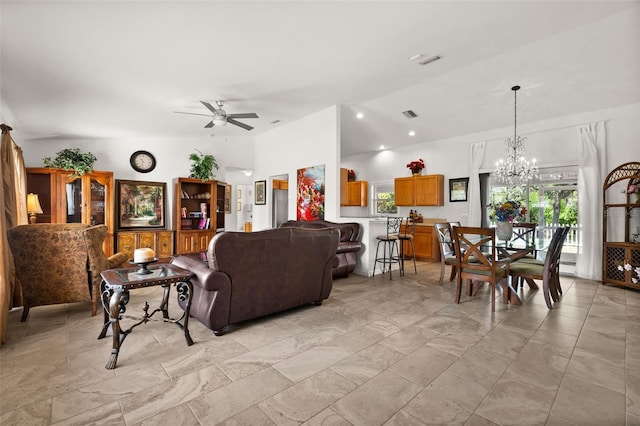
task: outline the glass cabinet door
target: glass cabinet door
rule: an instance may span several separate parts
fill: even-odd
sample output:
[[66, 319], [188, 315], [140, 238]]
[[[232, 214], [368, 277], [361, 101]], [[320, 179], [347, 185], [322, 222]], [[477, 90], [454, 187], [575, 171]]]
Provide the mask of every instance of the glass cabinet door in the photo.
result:
[[106, 193], [107, 193], [105, 185], [104, 185], [94, 178], [91, 178], [90, 185], [90, 224], [95, 225], [106, 224], [105, 213]]
[[74, 180], [66, 183], [65, 191], [66, 207], [66, 223], [82, 223], [82, 179], [78, 178]]

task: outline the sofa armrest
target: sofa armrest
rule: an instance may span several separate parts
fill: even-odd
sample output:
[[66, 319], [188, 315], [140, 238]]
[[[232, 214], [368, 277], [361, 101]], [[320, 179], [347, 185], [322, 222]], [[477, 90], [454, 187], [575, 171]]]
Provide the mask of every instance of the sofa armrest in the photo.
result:
[[187, 256], [179, 256], [172, 259], [171, 263], [177, 266], [192, 272], [195, 276], [195, 278], [191, 280], [194, 286], [197, 286], [206, 291], [230, 291], [231, 283], [229, 276], [225, 273], [218, 271], [209, 268], [207, 263], [193, 257]]
[[355, 252], [361, 251], [360, 250], [362, 246], [361, 242], [357, 241], [348, 241], [346, 242], [340, 242], [337, 249], [336, 253]]

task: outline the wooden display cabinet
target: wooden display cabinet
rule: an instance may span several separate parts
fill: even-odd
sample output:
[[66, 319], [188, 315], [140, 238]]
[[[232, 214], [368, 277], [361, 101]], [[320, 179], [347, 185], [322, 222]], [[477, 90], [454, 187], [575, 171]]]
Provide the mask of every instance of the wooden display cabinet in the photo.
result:
[[[621, 165], [611, 171], [605, 180], [603, 186], [603, 263], [602, 280], [603, 284], [612, 284], [636, 289], [640, 289], [640, 279], [635, 272], [636, 267], [640, 267], [640, 202], [638, 193], [629, 193], [629, 187], [640, 184], [640, 162], [630, 162]], [[611, 203], [608, 196], [616, 192], [620, 187], [627, 193], [623, 203]], [[617, 227], [624, 227], [624, 238], [614, 241], [615, 237], [608, 235], [609, 231]], [[634, 269], [629, 271], [619, 269], [626, 264], [631, 265]], [[618, 182], [625, 182], [626, 186], [621, 186]], [[635, 278], [637, 283], [632, 282]]]
[[431, 175], [396, 178], [394, 182], [395, 204], [398, 206], [444, 206], [444, 175], [436, 174]]
[[114, 179], [113, 172], [105, 171], [94, 171], [78, 177], [72, 177], [73, 172], [62, 169], [50, 168], [27, 168], [27, 192], [38, 194], [43, 213], [37, 217], [37, 222], [44, 223], [82, 223], [90, 225], [104, 224], [109, 228], [103, 247], [106, 254], [111, 255], [114, 251]]
[[[209, 242], [216, 232], [224, 231], [225, 223], [225, 206], [226, 183], [212, 180], [203, 181], [195, 178], [175, 178], [174, 183], [174, 191], [175, 197], [173, 223], [176, 235], [176, 254], [198, 253], [206, 251]], [[207, 228], [207, 218], [209, 220]]]
[[118, 252], [123, 252], [127, 254], [129, 260], [133, 259], [135, 249], [142, 248], [149, 248], [153, 249], [160, 261], [164, 262], [168, 261], [174, 252], [173, 247], [174, 232], [170, 230], [146, 230], [142, 231], [128, 231], [116, 233], [116, 248]]

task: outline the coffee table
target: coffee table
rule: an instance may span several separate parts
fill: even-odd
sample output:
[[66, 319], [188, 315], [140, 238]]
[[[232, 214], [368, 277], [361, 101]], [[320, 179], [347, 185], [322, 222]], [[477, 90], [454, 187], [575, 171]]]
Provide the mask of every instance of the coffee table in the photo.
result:
[[[171, 264], [160, 264], [147, 267], [149, 272], [141, 274], [139, 268], [122, 268], [106, 270], [102, 272], [101, 296], [104, 313], [104, 324], [98, 339], [105, 338], [110, 326], [113, 334], [113, 345], [110, 357], [105, 367], [107, 369], [115, 369], [121, 345], [128, 334], [137, 326], [148, 321], [157, 312], [161, 311], [165, 322], [173, 323], [182, 328], [188, 347], [194, 343], [189, 333], [188, 326], [189, 314], [193, 292], [193, 286], [190, 280], [192, 276], [191, 272]], [[164, 290], [163, 297], [159, 307], [149, 314], [149, 304], [145, 302], [143, 308], [144, 312], [140, 321], [125, 330], [121, 330], [120, 321], [126, 310], [126, 306], [129, 301], [129, 290], [151, 286], [162, 286]], [[182, 317], [176, 319], [169, 318], [168, 305], [171, 284], [175, 284], [179, 301], [187, 301]]]

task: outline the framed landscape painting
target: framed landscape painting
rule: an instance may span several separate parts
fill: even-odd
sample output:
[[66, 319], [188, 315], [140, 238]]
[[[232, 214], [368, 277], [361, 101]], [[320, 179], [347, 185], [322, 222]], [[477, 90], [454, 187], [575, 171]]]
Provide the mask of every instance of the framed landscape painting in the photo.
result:
[[128, 180], [116, 180], [117, 220], [117, 230], [145, 229], [150, 228], [161, 229], [165, 229], [166, 225], [165, 221], [166, 211], [165, 201], [166, 187], [166, 183], [162, 182], [130, 181]]

